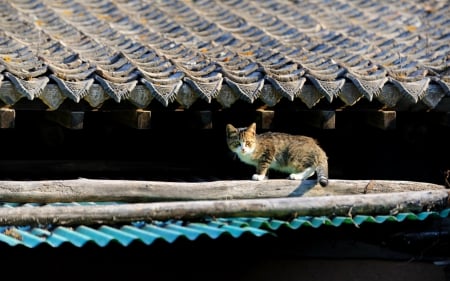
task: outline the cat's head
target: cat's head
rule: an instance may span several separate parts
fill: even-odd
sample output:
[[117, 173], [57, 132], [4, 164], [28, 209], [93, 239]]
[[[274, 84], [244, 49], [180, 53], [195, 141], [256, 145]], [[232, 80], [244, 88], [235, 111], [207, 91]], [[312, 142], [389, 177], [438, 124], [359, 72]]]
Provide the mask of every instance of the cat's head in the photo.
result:
[[251, 154], [255, 150], [256, 144], [256, 123], [252, 123], [251, 125], [247, 127], [237, 128], [230, 124], [226, 124], [226, 131], [227, 143], [230, 150], [238, 154]]

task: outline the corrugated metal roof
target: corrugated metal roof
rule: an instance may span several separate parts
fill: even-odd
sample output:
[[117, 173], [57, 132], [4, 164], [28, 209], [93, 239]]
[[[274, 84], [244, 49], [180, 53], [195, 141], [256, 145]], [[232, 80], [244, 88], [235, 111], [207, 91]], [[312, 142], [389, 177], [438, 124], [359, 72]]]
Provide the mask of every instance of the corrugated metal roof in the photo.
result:
[[[401, 213], [394, 215], [388, 215], [370, 216], [358, 215], [354, 217], [313, 217], [305, 216], [296, 218], [289, 221], [272, 219], [263, 217], [206, 219], [202, 221], [194, 221], [190, 222], [178, 220], [143, 222], [136, 222], [125, 225], [116, 226], [112, 225], [88, 226], [80, 225], [76, 227], [54, 226], [41, 226], [37, 227], [27, 226], [0, 226], [0, 241], [11, 246], [21, 245], [26, 247], [33, 248], [42, 244], [47, 244], [52, 247], [58, 247], [64, 244], [70, 244], [76, 247], [82, 247], [87, 244], [93, 244], [103, 247], [116, 243], [126, 247], [132, 243], [138, 242], [149, 245], [157, 241], [163, 241], [167, 243], [173, 243], [180, 239], [196, 240], [201, 237], [207, 237], [211, 239], [216, 239], [222, 236], [230, 236], [234, 238], [239, 238], [245, 234], [249, 234], [258, 237], [266, 235], [276, 235], [278, 229], [285, 228], [294, 230], [304, 227], [318, 228], [322, 226], [331, 226], [338, 227], [342, 225], [353, 225], [358, 226], [364, 223], [370, 223], [401, 222], [409, 220], [417, 220], [422, 221], [431, 217], [438, 217], [445, 218], [449, 216], [450, 209], [445, 209], [439, 212]], [[16, 204], [5, 204], [4, 207], [14, 207]]]
[[83, 99], [92, 107], [101, 107], [104, 101], [112, 99], [118, 103], [127, 100], [139, 108], [146, 108], [154, 100], [166, 106], [175, 101], [188, 108], [200, 97], [208, 102], [215, 100], [227, 108], [240, 99], [251, 103], [258, 99], [269, 105], [275, 105], [283, 98], [293, 101], [298, 98], [309, 107], [313, 107], [323, 98], [331, 102], [337, 97], [350, 106], [362, 98], [371, 101], [375, 99], [388, 106], [395, 106], [399, 100], [406, 98], [412, 104], [422, 101], [430, 108], [434, 108], [444, 96], [450, 94], [450, 45], [450, 5], [448, 1], [368, 1], [364, 0], [318, 1], [255, 1], [233, 0], [224, 1], [204, 0], [199, 1], [91, 0], [17, 0], [0, 2], [0, 100], [11, 106], [24, 97], [30, 100], [38, 98], [51, 109], [57, 109], [67, 98], [78, 104]]

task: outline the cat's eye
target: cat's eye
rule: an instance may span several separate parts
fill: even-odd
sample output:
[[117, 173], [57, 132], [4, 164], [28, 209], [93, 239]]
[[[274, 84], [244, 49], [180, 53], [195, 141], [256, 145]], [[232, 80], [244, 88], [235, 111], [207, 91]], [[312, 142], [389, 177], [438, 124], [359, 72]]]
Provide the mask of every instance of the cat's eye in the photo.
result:
[[245, 144], [247, 146], [251, 146], [251, 142], [250, 141], [246, 141]]

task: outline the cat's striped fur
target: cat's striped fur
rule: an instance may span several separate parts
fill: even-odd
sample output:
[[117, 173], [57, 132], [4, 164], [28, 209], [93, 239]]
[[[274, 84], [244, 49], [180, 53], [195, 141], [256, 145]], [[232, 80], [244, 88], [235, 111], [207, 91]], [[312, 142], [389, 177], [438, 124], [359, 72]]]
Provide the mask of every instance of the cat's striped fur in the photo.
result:
[[230, 150], [237, 154], [241, 161], [256, 167], [256, 172], [251, 179], [256, 180], [262, 180], [267, 178], [267, 173], [270, 168], [279, 171], [284, 172], [289, 174], [289, 179], [298, 180], [304, 180], [316, 173], [317, 179], [321, 186], [326, 186], [328, 183], [328, 160], [325, 152], [313, 138], [305, 136], [288, 134], [277, 132], [268, 132], [260, 134], [256, 134], [256, 123], [252, 123], [249, 127], [237, 128], [230, 124], [226, 126], [227, 143]]

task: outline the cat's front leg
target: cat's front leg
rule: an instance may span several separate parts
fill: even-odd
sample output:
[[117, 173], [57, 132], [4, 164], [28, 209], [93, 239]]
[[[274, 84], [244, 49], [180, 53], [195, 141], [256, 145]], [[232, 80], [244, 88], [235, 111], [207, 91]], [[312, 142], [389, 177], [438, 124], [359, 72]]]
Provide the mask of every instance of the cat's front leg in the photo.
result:
[[257, 180], [259, 181], [268, 179], [268, 177], [266, 175], [269, 168], [269, 164], [264, 161], [260, 161], [257, 166], [256, 171], [256, 173], [252, 176], [252, 180]]

